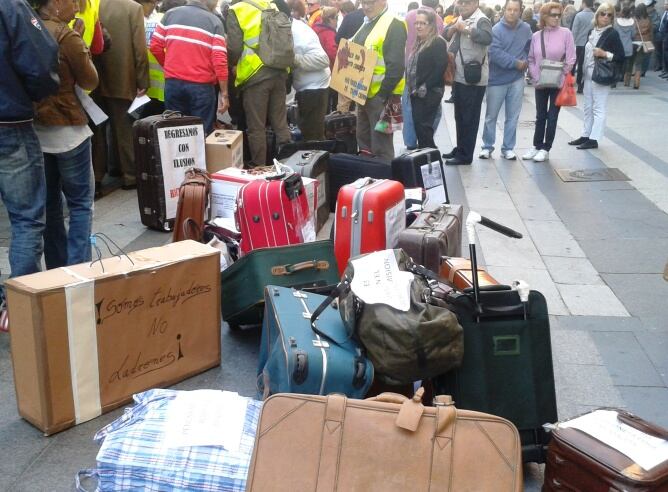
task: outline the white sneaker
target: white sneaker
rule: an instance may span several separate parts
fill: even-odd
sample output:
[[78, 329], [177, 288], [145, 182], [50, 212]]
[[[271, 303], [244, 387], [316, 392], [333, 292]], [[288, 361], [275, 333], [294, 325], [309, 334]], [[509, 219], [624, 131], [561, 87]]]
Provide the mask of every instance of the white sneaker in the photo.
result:
[[490, 159], [492, 152], [490, 149], [482, 149], [478, 157], [481, 159]]
[[502, 157], [507, 160], [516, 160], [517, 157], [513, 150], [508, 150], [506, 151], [502, 151]]
[[533, 158], [534, 162], [543, 162], [549, 159], [549, 152], [545, 150], [541, 149], [536, 154]]
[[526, 160], [530, 160], [534, 158], [538, 152], [538, 151], [535, 147], [531, 147], [522, 157], [522, 159]]

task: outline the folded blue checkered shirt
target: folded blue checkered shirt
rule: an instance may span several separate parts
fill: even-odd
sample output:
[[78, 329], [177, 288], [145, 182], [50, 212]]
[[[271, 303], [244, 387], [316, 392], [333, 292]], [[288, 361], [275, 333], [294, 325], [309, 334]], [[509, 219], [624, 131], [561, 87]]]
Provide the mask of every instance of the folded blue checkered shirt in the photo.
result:
[[170, 404], [180, 392], [173, 390], [153, 389], [134, 396], [135, 406], [128, 408], [122, 416], [99, 431], [94, 438], [96, 442], [101, 443], [101, 448], [97, 456], [97, 469], [92, 472], [98, 479], [97, 491], [128, 491], [133, 490], [156, 491], [244, 491], [252, 453], [262, 403], [248, 398], [243, 431], [238, 452], [228, 451], [221, 446], [199, 446], [167, 448], [163, 445]]

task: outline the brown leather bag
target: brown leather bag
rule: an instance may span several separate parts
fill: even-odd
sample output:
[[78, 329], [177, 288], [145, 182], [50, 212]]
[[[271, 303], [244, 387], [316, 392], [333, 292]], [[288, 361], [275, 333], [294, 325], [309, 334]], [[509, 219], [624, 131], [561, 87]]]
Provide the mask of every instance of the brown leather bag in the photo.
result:
[[[456, 257], [442, 257], [441, 262], [441, 266], [439, 276], [457, 289], [462, 290], [473, 287], [472, 280], [472, 267], [469, 259]], [[478, 267], [478, 282], [481, 287], [500, 284], [500, 283], [484, 270]]]
[[186, 171], [185, 178], [180, 187], [176, 218], [174, 224], [173, 242], [189, 239], [200, 241], [202, 240], [206, 212], [208, 204], [210, 189], [210, 179], [208, 173], [204, 170], [196, 168], [191, 168]]
[[445, 85], [452, 86], [454, 83], [455, 73], [456, 69], [455, 62], [455, 54], [449, 51], [447, 52], [448, 60], [447, 65], [443, 75], [443, 78]]
[[317, 396], [294, 394], [277, 394], [265, 401], [259, 422], [246, 490], [250, 492], [312, 491], [317, 492], [351, 491], [380, 492], [492, 491], [496, 492], [519, 491], [523, 489], [520, 441], [518, 431], [510, 422], [496, 416], [454, 408], [449, 397], [440, 396], [435, 399], [436, 407], [426, 407], [421, 404], [422, 391], [421, 387], [412, 399], [392, 393], [384, 393], [370, 400], [353, 400], [341, 395]]

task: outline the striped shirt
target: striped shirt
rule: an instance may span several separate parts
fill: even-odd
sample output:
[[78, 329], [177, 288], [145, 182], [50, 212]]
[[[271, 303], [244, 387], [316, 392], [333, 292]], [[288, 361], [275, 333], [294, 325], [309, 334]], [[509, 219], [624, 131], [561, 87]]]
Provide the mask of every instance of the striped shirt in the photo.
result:
[[211, 84], [228, 80], [227, 51], [222, 22], [196, 0], [190, 0], [187, 5], [172, 9], [165, 14], [161, 22], [157, 24], [155, 31], [151, 39], [150, 51], [164, 68], [165, 77], [191, 82]]

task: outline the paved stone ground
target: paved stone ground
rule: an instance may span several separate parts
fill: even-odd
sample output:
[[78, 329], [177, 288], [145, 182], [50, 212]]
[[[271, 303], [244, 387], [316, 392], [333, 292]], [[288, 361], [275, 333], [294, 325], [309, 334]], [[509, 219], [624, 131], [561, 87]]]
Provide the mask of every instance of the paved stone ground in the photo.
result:
[[[497, 151], [490, 161], [475, 160], [472, 166], [446, 169], [452, 200], [521, 231], [526, 237], [513, 241], [487, 230], [478, 230], [481, 258], [494, 276], [504, 283], [521, 278], [546, 295], [551, 313], [553, 353], [559, 412], [561, 419], [601, 406], [621, 406], [668, 428], [668, 326], [665, 303], [668, 298], [668, 285], [660, 276], [668, 257], [668, 168], [665, 123], [668, 112], [668, 84], [649, 72], [638, 91], [618, 87], [609, 98], [608, 130], [598, 150], [578, 151], [565, 143], [581, 134], [581, 109], [571, 107], [562, 111], [555, 144], [548, 163], [502, 161]], [[76, 470], [93, 466], [98, 447], [91, 439], [97, 430], [120, 415], [121, 409], [46, 439], [17, 415], [11, 368], [8, 336], [0, 333], [0, 491], [71, 491]], [[250, 330], [232, 334], [223, 326], [223, 365], [175, 386], [180, 389], [222, 388], [253, 396], [259, 332]], [[166, 243], [170, 238], [164, 234], [147, 230], [139, 222], [135, 192], [118, 191], [96, 202], [94, 230], [106, 232], [128, 251]], [[607, 166], [621, 169], [631, 181], [565, 183], [556, 175], [555, 169], [588, 169]], [[516, 149], [520, 155], [532, 144], [533, 90], [527, 87]], [[453, 107], [446, 104], [437, 142], [443, 151], [449, 150], [454, 132]], [[4, 209], [0, 221], [0, 270], [6, 274], [9, 230]], [[543, 468], [531, 465], [525, 468], [526, 490], [540, 490]], [[397, 134], [397, 150], [404, 148]]]

